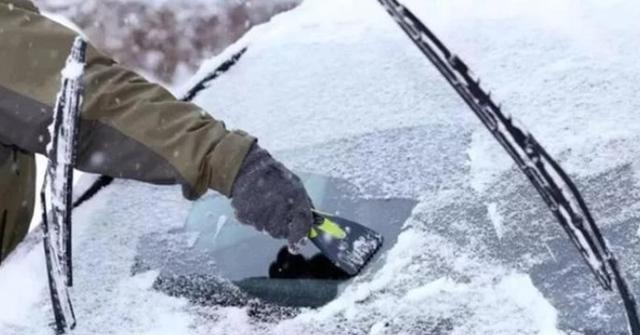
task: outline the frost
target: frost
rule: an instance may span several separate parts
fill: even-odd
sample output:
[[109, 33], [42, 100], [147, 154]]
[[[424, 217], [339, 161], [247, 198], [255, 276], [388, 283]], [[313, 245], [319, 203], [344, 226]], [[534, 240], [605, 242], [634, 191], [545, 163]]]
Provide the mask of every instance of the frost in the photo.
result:
[[200, 234], [198, 233], [193, 233], [187, 235], [186, 245], [190, 248], [193, 248], [198, 240], [200, 236]]
[[[347, 246], [340, 245], [338, 257], [342, 262], [349, 264], [351, 268], [360, 268], [380, 245], [380, 240], [374, 236], [361, 236], [353, 242], [350, 248]], [[323, 234], [323, 238], [326, 239], [326, 243], [332, 243], [333, 237], [329, 234]]]
[[217, 221], [216, 226], [216, 231], [214, 235], [214, 239], [217, 239], [224, 226], [228, 221], [228, 217], [224, 215], [220, 215]]
[[375, 324], [371, 327], [369, 334], [370, 335], [384, 335], [385, 333], [385, 329], [386, 327], [384, 322], [379, 322]]
[[555, 326], [557, 322], [558, 313], [534, 286], [529, 276], [521, 275], [512, 275], [505, 278], [497, 285], [497, 290], [508, 292], [517, 305], [524, 309], [530, 309], [533, 311], [532, 318], [535, 323], [543, 326], [540, 330], [540, 334], [563, 334], [563, 332], [558, 331]]
[[464, 291], [464, 286], [459, 286], [449, 278], [444, 277], [421, 287], [416, 288], [409, 291], [406, 295], [405, 299], [414, 303], [423, 301], [425, 302], [431, 297], [446, 291], [451, 292], [460, 291]]
[[504, 227], [503, 218], [499, 212], [498, 213], [497, 203], [490, 203], [487, 207], [489, 217], [494, 227], [496, 233], [499, 239], [503, 239], [502, 238], [504, 234]]

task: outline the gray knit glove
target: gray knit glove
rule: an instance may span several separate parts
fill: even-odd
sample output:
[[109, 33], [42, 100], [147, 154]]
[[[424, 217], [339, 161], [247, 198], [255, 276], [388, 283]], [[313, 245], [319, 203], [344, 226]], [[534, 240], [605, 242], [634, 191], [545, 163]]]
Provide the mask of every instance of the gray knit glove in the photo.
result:
[[287, 169], [284, 165], [277, 161], [265, 150], [254, 144], [247, 155], [242, 165], [232, 188], [231, 202], [238, 220], [242, 223], [253, 226], [260, 231], [265, 231], [275, 238], [286, 238], [293, 250], [297, 249], [304, 238], [308, 235], [313, 223], [312, 205], [300, 178]]

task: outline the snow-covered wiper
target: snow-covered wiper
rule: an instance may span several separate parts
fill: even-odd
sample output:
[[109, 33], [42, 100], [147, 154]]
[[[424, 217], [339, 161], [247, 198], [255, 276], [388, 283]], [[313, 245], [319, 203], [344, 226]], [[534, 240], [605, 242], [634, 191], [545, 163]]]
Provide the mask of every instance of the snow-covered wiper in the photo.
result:
[[446, 79], [508, 153], [534, 186], [582, 256], [604, 289], [611, 291], [614, 284], [621, 296], [627, 313], [630, 332], [635, 335], [640, 335], [640, 324], [635, 299], [621, 273], [617, 261], [595, 222], [576, 186], [558, 164], [527, 130], [516, 124], [510, 116], [503, 113], [501, 109], [481, 87], [478, 80], [460, 58], [451, 52], [447, 48], [414, 14], [396, 0], [378, 0], [415, 44]]
[[181, 100], [184, 101], [192, 101], [200, 92], [208, 87], [210, 83], [226, 72], [237, 63], [247, 50], [247, 47], [245, 46], [235, 53], [230, 57], [216, 67], [194, 85], [190, 88]]
[[[62, 85], [57, 97], [53, 113], [53, 121], [49, 128], [50, 142], [47, 146], [48, 165], [46, 170], [44, 182], [40, 195], [43, 209], [43, 242], [53, 311], [55, 319], [57, 333], [63, 333], [75, 327], [76, 321], [68, 289], [73, 285], [72, 275], [71, 232], [73, 169], [75, 165], [79, 118], [83, 95], [83, 88], [82, 81], [85, 62], [86, 42], [81, 38], [76, 38], [73, 44], [70, 55], [62, 72]], [[51, 199], [48, 207], [47, 199]]]

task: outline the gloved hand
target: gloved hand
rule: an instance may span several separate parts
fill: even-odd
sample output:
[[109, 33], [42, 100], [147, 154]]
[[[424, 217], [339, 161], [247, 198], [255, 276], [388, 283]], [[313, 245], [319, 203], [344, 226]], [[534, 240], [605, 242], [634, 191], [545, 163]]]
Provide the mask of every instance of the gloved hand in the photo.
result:
[[308, 234], [313, 224], [312, 204], [300, 179], [282, 164], [271, 157], [267, 151], [254, 144], [245, 158], [232, 188], [231, 197], [231, 202], [238, 220], [242, 223], [250, 225], [261, 231], [265, 231], [275, 238], [287, 238], [291, 250], [296, 250], [302, 241]]

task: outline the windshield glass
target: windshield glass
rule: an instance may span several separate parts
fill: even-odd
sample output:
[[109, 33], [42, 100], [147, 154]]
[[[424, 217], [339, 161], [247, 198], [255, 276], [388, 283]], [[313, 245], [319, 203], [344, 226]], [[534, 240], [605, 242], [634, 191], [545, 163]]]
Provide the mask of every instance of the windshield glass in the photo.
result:
[[[171, 236], [153, 234], [142, 238], [133, 272], [136, 273], [153, 269], [161, 270], [157, 286], [168, 292], [193, 297], [198, 292], [191, 292], [185, 287], [191, 279], [201, 285], [203, 280], [208, 280], [217, 287], [224, 288], [223, 281], [230, 281], [249, 295], [261, 298], [265, 301], [288, 306], [319, 306], [333, 299], [338, 293], [339, 285], [350, 277], [333, 264], [309, 243], [296, 255], [289, 253], [285, 241], [267, 238], [265, 234], [238, 222], [235, 218], [229, 200], [217, 195], [209, 195], [195, 202], [183, 227], [170, 232]], [[378, 253], [378, 257], [395, 244], [403, 223], [409, 216], [416, 202], [410, 199], [391, 198], [383, 199], [365, 199], [352, 184], [340, 179], [308, 174], [300, 174], [315, 206], [324, 210], [361, 223], [383, 235], [385, 243]], [[166, 244], [167, 239], [183, 239], [188, 242], [181, 248], [174, 244]], [[376, 257], [371, 262], [375, 268], [380, 268]]]

